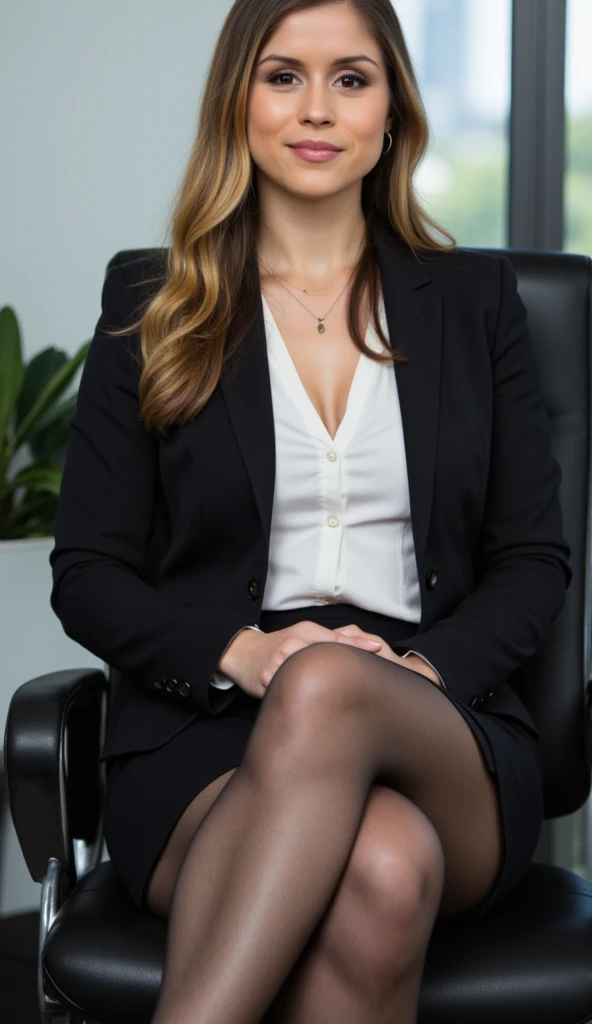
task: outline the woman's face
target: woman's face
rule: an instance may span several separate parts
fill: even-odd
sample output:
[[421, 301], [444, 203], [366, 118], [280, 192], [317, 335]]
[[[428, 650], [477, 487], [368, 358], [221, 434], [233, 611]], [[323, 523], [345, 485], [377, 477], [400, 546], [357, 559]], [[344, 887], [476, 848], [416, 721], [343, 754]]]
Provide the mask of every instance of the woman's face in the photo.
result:
[[[293, 194], [312, 197], [321, 197], [337, 193], [358, 182], [376, 165], [385, 146], [385, 133], [393, 126], [389, 113], [390, 99], [387, 73], [380, 49], [369, 35], [357, 12], [347, 6], [328, 5], [289, 14], [261, 51], [252, 75], [249, 92], [247, 134], [251, 155], [258, 172]], [[291, 146], [302, 139], [333, 143], [341, 149], [335, 158], [321, 162], [312, 162], [302, 158]], [[355, 56], [360, 59], [341, 62], [342, 58]], [[269, 59], [273, 54], [281, 55], [282, 59]]]

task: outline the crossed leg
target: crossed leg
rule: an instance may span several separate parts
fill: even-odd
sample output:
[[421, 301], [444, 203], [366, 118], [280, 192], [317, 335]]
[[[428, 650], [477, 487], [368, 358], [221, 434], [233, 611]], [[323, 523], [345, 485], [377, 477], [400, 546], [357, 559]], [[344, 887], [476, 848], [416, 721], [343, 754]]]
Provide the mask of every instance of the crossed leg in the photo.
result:
[[436, 915], [468, 909], [486, 896], [499, 872], [503, 852], [496, 789], [470, 728], [439, 688], [414, 671], [354, 647], [319, 642], [291, 655], [272, 678], [252, 732], [243, 761], [217, 796], [192, 837], [178, 873], [172, 901], [164, 979], [153, 1024], [256, 1024], [270, 1004], [283, 1024], [330, 1022], [377, 1024], [414, 1021], [425, 952]]

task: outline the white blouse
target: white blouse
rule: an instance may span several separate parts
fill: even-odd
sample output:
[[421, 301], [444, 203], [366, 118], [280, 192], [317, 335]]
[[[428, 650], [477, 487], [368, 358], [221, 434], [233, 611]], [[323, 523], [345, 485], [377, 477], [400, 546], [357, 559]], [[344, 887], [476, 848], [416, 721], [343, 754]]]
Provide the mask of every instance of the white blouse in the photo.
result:
[[[421, 599], [411, 523], [407, 467], [398, 392], [392, 364], [381, 364], [360, 353], [342, 421], [333, 439], [307, 394], [268, 303], [262, 294], [275, 430], [276, 472], [271, 524], [268, 572], [261, 610], [282, 610], [306, 606], [344, 603], [414, 623], [421, 621]], [[371, 350], [381, 352], [384, 347], [370, 322], [364, 339]], [[215, 671], [211, 684], [223, 690], [235, 685], [223, 672]], [[379, 308], [382, 328], [388, 338], [388, 328], [382, 295]]]

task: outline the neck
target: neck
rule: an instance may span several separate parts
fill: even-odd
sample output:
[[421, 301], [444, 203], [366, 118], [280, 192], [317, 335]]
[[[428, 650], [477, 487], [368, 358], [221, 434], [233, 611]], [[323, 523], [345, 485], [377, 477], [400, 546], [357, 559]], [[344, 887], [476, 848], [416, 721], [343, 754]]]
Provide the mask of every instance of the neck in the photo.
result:
[[274, 223], [273, 229], [264, 221], [260, 222], [257, 244], [257, 255], [262, 284], [266, 278], [275, 278], [289, 287], [318, 295], [333, 292], [345, 284], [357, 263], [365, 241], [366, 229], [365, 221], [357, 219], [349, 225], [339, 221], [325, 232], [311, 228], [309, 223], [303, 224], [286, 222], [282, 225]]

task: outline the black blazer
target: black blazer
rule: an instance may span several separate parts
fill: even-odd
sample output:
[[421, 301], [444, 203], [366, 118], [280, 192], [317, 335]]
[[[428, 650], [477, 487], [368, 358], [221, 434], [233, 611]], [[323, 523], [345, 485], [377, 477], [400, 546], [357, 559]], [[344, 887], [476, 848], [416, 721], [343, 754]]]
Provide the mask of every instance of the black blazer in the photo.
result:
[[[218, 387], [198, 417], [159, 440], [145, 431], [138, 416], [137, 381], [139, 373], [137, 333], [113, 340], [103, 329], [131, 322], [141, 302], [160, 286], [165, 268], [163, 253], [154, 258], [113, 265], [104, 283], [101, 316], [83, 369], [54, 526], [52, 607], [69, 636], [119, 672], [112, 693], [102, 758], [161, 746], [194, 716], [216, 714], [237, 698], [238, 688], [225, 692], [210, 687], [210, 677], [231, 636], [243, 625], [258, 623], [266, 581], [275, 468], [274, 424], [262, 305], [243, 342], [234, 372], [223, 371]], [[411, 361], [395, 368], [404, 431], [414, 540], [421, 589], [422, 619], [409, 644], [437, 667], [451, 693], [464, 703], [517, 717], [537, 732], [535, 724], [506, 678], [535, 652], [562, 607], [572, 575], [558, 496], [561, 471], [553, 456], [540, 374], [514, 270], [507, 258], [464, 250], [415, 258], [385, 223], [373, 224], [391, 344], [402, 344]], [[408, 645], [401, 640], [393, 648], [403, 654]]]

